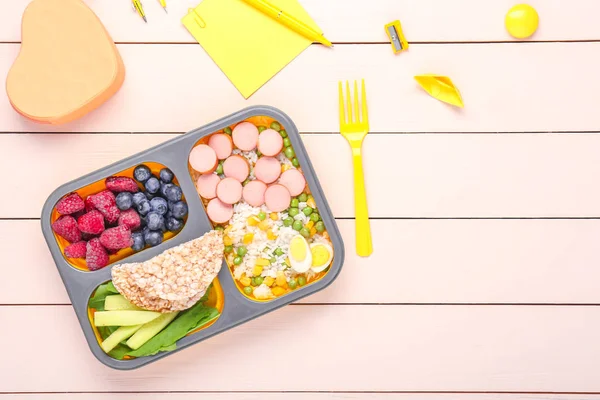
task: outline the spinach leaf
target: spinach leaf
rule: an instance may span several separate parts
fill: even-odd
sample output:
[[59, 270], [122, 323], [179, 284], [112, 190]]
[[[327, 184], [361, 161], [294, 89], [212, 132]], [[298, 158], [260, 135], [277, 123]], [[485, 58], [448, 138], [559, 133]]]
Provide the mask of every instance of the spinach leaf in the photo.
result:
[[104, 304], [105, 298], [109, 295], [116, 294], [120, 293], [116, 289], [111, 280], [107, 283], [99, 286], [92, 297], [89, 302], [89, 307], [95, 309], [99, 311], [104, 311]]

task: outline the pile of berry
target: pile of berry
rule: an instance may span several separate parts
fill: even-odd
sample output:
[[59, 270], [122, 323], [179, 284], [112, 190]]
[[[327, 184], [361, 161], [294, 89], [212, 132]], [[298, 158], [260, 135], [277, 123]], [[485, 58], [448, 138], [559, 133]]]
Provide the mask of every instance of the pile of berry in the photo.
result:
[[174, 174], [167, 168], [161, 169], [158, 177], [153, 175], [149, 167], [143, 164], [136, 167], [134, 171], [134, 179], [122, 176], [112, 176], [105, 180], [106, 189], [83, 200], [78, 193], [70, 193], [57, 203], [56, 210], [61, 215], [52, 225], [53, 231], [71, 244], [64, 249], [65, 256], [69, 258], [85, 258], [88, 269], [93, 271], [108, 265], [110, 255], [122, 249], [131, 247], [136, 252], [148, 246], [156, 246], [163, 242], [165, 231], [178, 232], [183, 226], [183, 220], [188, 212], [188, 207], [184, 200], [181, 188], [173, 182]]

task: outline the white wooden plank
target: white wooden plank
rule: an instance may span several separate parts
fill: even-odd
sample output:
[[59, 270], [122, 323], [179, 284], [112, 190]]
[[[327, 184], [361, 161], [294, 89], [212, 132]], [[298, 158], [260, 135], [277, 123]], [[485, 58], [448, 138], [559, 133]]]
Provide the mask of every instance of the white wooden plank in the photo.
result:
[[103, 400], [109, 398], [117, 398], [123, 400], [136, 399], [151, 400], [197, 400], [200, 396], [205, 400], [313, 400], [338, 399], [355, 400], [493, 400], [596, 400], [600, 399], [599, 395], [555, 394], [522, 394], [518, 393], [492, 394], [466, 393], [350, 393], [344, 392], [322, 393], [287, 393], [283, 392], [277, 393], [165, 393], [145, 393], [120, 393], [116, 394], [106, 393], [47, 393], [25, 394], [0, 394], [0, 400]]

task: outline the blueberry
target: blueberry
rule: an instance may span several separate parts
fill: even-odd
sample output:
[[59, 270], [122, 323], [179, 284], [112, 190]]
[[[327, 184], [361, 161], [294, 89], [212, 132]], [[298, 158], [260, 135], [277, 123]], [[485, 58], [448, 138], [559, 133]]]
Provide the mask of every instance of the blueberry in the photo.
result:
[[116, 197], [116, 204], [118, 208], [122, 211], [123, 211], [127, 210], [131, 208], [133, 203], [133, 196], [131, 193], [127, 192], [120, 192]]
[[160, 227], [160, 231], [164, 232], [163, 233], [167, 232], [166, 224], [165, 221], [164, 217], [163, 217]]
[[173, 185], [165, 189], [165, 197], [170, 201], [176, 202], [181, 200], [183, 194], [181, 189], [179, 186]]
[[147, 166], [142, 164], [143, 165], [138, 165], [134, 170], [133, 174], [135, 179], [139, 182], [144, 183], [152, 176], [151, 170]]
[[131, 247], [135, 252], [140, 251], [145, 247], [145, 243], [144, 236], [142, 232], [133, 232], [132, 235], [133, 244]]
[[152, 211], [146, 216], [146, 220], [147, 226], [150, 230], [157, 230], [161, 229], [161, 225], [164, 223], [164, 219], [162, 215], [161, 215], [156, 212]]
[[149, 178], [145, 183], [145, 187], [148, 193], [153, 194], [157, 193], [159, 191], [160, 187], [160, 183], [157, 178], [153, 176], [154, 177]]
[[159, 171], [160, 180], [165, 183], [170, 183], [174, 179], [174, 175], [172, 171], [171, 170], [167, 168], [164, 168]]
[[140, 214], [140, 216], [144, 216], [148, 214], [149, 213], [151, 209], [150, 203], [148, 200], [144, 200], [146, 201], [141, 202], [137, 207], [138, 214]]
[[160, 197], [154, 197], [150, 202], [151, 207], [152, 211], [156, 212], [161, 215], [165, 215], [168, 210], [168, 204], [166, 200]]
[[143, 192], [145, 196], [148, 199], [146, 200], [151, 200], [159, 194], [152, 194], [148, 192]]
[[162, 183], [161, 181], [161, 185], [160, 192], [162, 197], [166, 199], [166, 190], [170, 187], [175, 186], [171, 183]]
[[138, 192], [134, 194], [133, 194], [132, 198], [133, 204], [134, 205], [137, 207], [141, 202], [148, 200], [143, 192]]
[[145, 237], [148, 232], [150, 232], [150, 231], [146, 225], [141, 231], [142, 235]]
[[145, 242], [150, 246], [156, 246], [163, 242], [163, 233], [160, 231], [148, 231], [144, 236]]
[[180, 220], [171, 216], [172, 217], [167, 218], [166, 221], [166, 227], [169, 231], [174, 232], [179, 231], [183, 226], [183, 221]]
[[173, 204], [171, 211], [173, 217], [180, 219], [184, 218], [188, 213], [188, 207], [186, 203], [182, 201], [180, 201]]

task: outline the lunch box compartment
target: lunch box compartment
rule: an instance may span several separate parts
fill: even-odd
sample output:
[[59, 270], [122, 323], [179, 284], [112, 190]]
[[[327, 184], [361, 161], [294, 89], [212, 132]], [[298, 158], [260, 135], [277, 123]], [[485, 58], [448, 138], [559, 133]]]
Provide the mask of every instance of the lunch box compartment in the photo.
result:
[[[172, 354], [194, 344], [312, 294], [330, 285], [340, 272], [344, 259], [344, 248], [341, 236], [295, 125], [287, 115], [273, 107], [255, 106], [247, 108], [159, 145], [70, 182], [56, 189], [48, 198], [42, 210], [41, 223], [44, 236], [67, 291], [91, 351], [100, 362], [112, 368], [126, 370], [137, 368]], [[130, 255], [124, 255], [118, 262], [143, 262], [170, 248], [197, 238], [213, 228], [207, 215], [189, 170], [188, 157], [194, 145], [209, 135], [246, 120], [264, 117], [278, 121], [286, 130], [329, 236], [334, 252], [334, 257], [328, 272], [320, 279], [274, 299], [265, 302], [250, 299], [239, 290], [230, 270], [225, 261], [217, 277], [217, 283], [222, 289], [222, 310], [218, 319], [179, 340], [175, 350], [148, 356], [124, 360], [113, 359], [101, 349], [91, 318], [88, 304], [90, 297], [99, 285], [111, 280], [111, 269], [116, 260], [111, 259], [111, 264], [93, 273], [73, 266], [63, 255], [63, 248], [51, 229], [54, 207], [61, 198], [69, 193], [93, 187], [107, 177], [131, 173], [137, 165], [154, 163], [161, 166], [166, 166], [175, 174], [189, 209], [186, 223], [176, 235], [158, 245]]]

